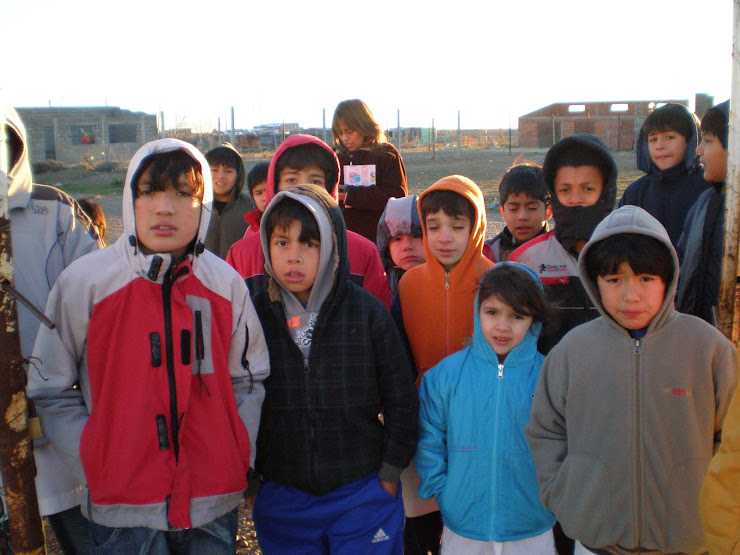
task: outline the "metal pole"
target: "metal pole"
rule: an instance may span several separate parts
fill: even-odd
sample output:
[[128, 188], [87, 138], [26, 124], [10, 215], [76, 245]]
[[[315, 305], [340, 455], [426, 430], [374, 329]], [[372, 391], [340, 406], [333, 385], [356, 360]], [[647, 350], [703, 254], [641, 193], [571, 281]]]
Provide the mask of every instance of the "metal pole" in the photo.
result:
[[328, 144], [327, 141], [326, 116], [326, 112], [325, 108], [322, 108], [322, 140], [326, 143]]
[[739, 322], [740, 302], [737, 285], [738, 267], [738, 246], [740, 234], [740, 118], [737, 110], [740, 105], [740, 35], [740, 0], [734, 0], [733, 21], [732, 89], [730, 106], [728, 156], [728, 170], [726, 182], [725, 199], [724, 251], [722, 265], [718, 314], [720, 331], [736, 345], [740, 339], [740, 327]]
[[230, 111], [231, 119], [231, 130], [230, 141], [232, 145], [236, 148], [235, 122], [234, 111], [234, 107], [232, 106]]
[[513, 154], [512, 153], [512, 132], [511, 117], [511, 113], [509, 113], [509, 155]]
[[430, 139], [432, 143], [432, 147], [433, 157], [431, 158], [435, 159], [436, 157], [436, 135], [434, 117], [432, 120], [432, 130], [430, 135]]
[[400, 109], [397, 109], [397, 145], [396, 145], [399, 152], [401, 151], [401, 136], [400, 115]]
[[458, 110], [457, 140], [457, 150], [456, 157], [457, 159], [461, 159], [461, 119], [460, 110]]

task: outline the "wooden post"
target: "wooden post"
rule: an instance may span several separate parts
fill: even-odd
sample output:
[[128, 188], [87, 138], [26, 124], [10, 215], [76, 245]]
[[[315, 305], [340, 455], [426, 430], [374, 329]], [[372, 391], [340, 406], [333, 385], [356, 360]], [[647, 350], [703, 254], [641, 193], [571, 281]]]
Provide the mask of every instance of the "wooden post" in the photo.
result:
[[733, 22], [732, 87], [730, 109], [728, 145], [728, 170], [725, 193], [725, 207], [724, 244], [718, 313], [720, 331], [736, 345], [740, 339], [740, 298], [737, 285], [738, 267], [738, 245], [740, 234], [740, 121], [738, 117], [738, 108], [740, 104], [740, 39], [740, 0], [734, 0]]
[[456, 157], [457, 159], [461, 159], [461, 117], [460, 110], [458, 110], [458, 115], [457, 113], [458, 118], [457, 133], [457, 148]]
[[430, 137], [430, 139], [432, 143], [432, 150], [433, 154], [432, 159], [436, 159], [436, 135], [434, 119], [433, 117], [432, 122], [432, 129]]
[[[4, 288], [0, 287], [0, 382], [0, 453], [0, 470], [2, 474], [7, 508], [12, 549], [15, 554], [40, 554], [44, 552], [44, 536], [35, 488], [35, 467], [33, 457], [33, 447], [28, 430], [28, 407], [24, 391], [25, 385], [25, 374], [22, 357], [15, 299]], [[0, 285], [14, 283], [7, 187], [8, 158], [6, 150], [4, 123], [0, 121]], [[5, 108], [0, 103], [0, 113], [5, 114]]]
[[397, 109], [397, 144], [396, 146], [398, 151], [401, 152], [401, 136], [400, 115], [400, 109]]

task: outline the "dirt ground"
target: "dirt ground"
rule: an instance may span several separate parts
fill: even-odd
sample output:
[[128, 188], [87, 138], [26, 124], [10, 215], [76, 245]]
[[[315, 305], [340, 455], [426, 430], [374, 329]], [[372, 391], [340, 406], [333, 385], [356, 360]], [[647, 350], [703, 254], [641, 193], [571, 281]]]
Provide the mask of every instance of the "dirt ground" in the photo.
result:
[[[408, 176], [409, 192], [418, 194], [442, 177], [454, 174], [465, 175], [477, 183], [483, 192], [488, 210], [487, 214], [489, 223], [486, 235], [490, 238], [500, 231], [503, 224], [497, 207], [498, 199], [497, 189], [500, 178], [517, 159], [539, 163], [543, 162], [546, 150], [512, 149], [512, 155], [505, 149], [462, 149], [459, 159], [456, 148], [437, 150], [436, 155], [426, 149], [406, 151], [402, 153]], [[57, 172], [43, 174], [36, 177], [37, 182], [60, 187], [77, 199], [85, 197], [91, 198], [101, 205], [105, 213], [108, 227], [107, 242], [113, 243], [122, 233], [121, 208], [121, 191], [126, 169], [122, 167], [120, 172], [106, 173], [76, 168]], [[614, 154], [619, 170], [618, 199], [628, 184], [643, 174], [636, 169], [634, 152], [618, 152]], [[244, 158], [247, 171], [257, 162], [265, 158]]]
[[[462, 150], [459, 159], [456, 149], [437, 150], [435, 156], [428, 150], [406, 151], [402, 153], [407, 172], [410, 193], [420, 193], [440, 178], [454, 174], [465, 175], [477, 183], [483, 192], [486, 201], [488, 222], [487, 238], [494, 236], [502, 229], [503, 225], [498, 208], [498, 182], [507, 169], [517, 160], [543, 163], [546, 150], [529, 150], [513, 149], [512, 155], [505, 149]], [[85, 197], [91, 198], [100, 204], [106, 216], [108, 230], [106, 240], [111, 245], [122, 233], [122, 218], [121, 191], [126, 171], [104, 173], [76, 168], [37, 176], [36, 182], [57, 186], [67, 191], [77, 199]], [[260, 553], [250, 512], [243, 506], [240, 510], [237, 554], [252, 555]], [[619, 152], [614, 154], [619, 168], [618, 199], [626, 186], [642, 174], [636, 169], [634, 152]], [[62, 555], [49, 526], [48, 551], [49, 555]], [[245, 159], [247, 172], [258, 160]]]

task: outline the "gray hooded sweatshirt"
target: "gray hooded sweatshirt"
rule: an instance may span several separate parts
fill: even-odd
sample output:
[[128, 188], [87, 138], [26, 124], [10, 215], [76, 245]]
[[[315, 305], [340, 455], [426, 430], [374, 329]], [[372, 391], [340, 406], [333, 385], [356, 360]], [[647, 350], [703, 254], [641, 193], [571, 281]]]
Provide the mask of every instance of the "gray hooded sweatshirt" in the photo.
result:
[[665, 243], [678, 270], [678, 260], [665, 229], [645, 211], [635, 206], [625, 206], [614, 212], [599, 224], [579, 257], [579, 269], [585, 288], [602, 316], [570, 331], [548, 356], [543, 364], [526, 433], [533, 452], [543, 504], [554, 513], [567, 535], [594, 549], [609, 547], [611, 552], [640, 549], [672, 553], [693, 553], [706, 551], [698, 516], [698, 494], [706, 469], [719, 441], [723, 420], [736, 383], [736, 349], [719, 331], [698, 318], [676, 312], [673, 304], [679, 272], [666, 286], [664, 300], [642, 339], [636, 340], [605, 311], [596, 284], [587, 277], [584, 264], [591, 246], [611, 235], [626, 233], [644, 234]]

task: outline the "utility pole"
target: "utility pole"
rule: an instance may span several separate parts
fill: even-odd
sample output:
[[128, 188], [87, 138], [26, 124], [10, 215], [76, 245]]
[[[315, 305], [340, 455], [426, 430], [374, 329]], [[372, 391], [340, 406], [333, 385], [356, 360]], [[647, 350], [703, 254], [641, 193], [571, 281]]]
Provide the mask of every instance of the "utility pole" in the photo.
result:
[[0, 470], [2, 474], [9, 525], [11, 545], [14, 553], [21, 555], [41, 555], [44, 551], [44, 539], [35, 486], [35, 469], [33, 457], [33, 446], [28, 429], [28, 404], [24, 392], [26, 380], [21, 349], [15, 297], [11, 294], [15, 282], [11, 238], [11, 226], [8, 203], [8, 184], [7, 175], [9, 171], [8, 157], [4, 123], [0, 121], [0, 346], [0, 371], [2, 382], [0, 390]]
[[461, 160], [461, 117], [460, 110], [458, 110], [457, 117], [457, 147], [456, 158]]
[[728, 172], [725, 187], [725, 208], [724, 243], [718, 312], [719, 330], [736, 345], [740, 339], [740, 306], [737, 283], [738, 269], [738, 246], [740, 234], [740, 119], [738, 111], [740, 104], [740, 35], [740, 0], [733, 0], [733, 23], [732, 87], [730, 107], [728, 146]]
[[397, 109], [397, 145], [396, 145], [399, 152], [401, 152], [401, 136], [400, 115], [400, 109]]

